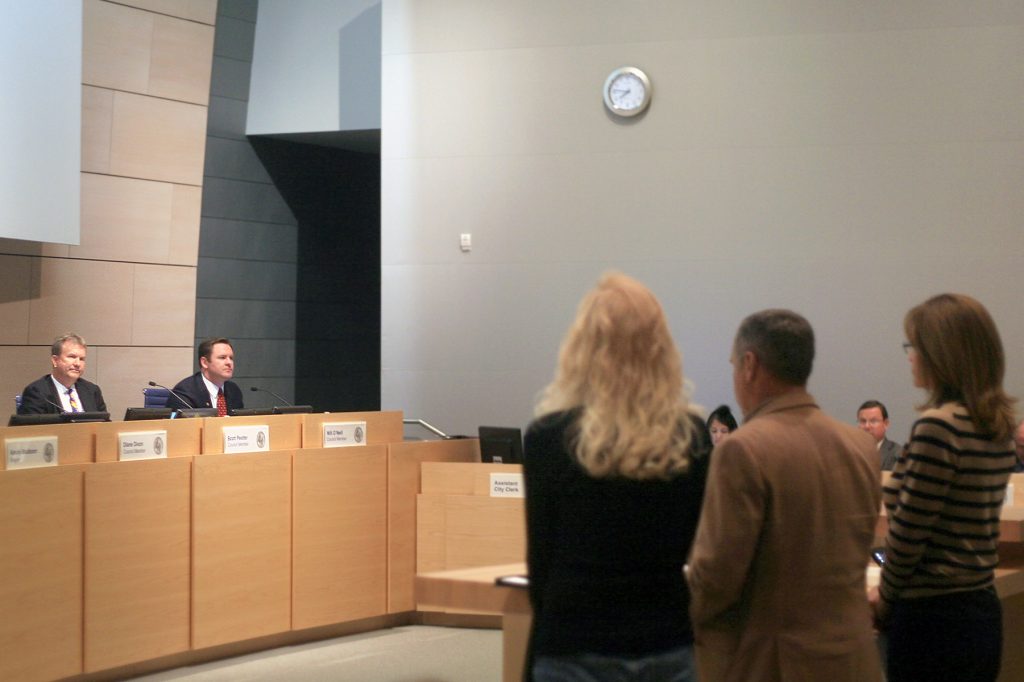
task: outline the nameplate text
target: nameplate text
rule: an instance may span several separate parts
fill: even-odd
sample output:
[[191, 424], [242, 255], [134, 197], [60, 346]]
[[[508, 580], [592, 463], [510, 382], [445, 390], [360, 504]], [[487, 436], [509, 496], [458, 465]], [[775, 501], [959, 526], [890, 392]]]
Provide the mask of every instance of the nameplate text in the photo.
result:
[[167, 430], [154, 430], [153, 431], [123, 432], [118, 432], [118, 444], [119, 460], [124, 461], [153, 459], [163, 459], [167, 457]]
[[266, 451], [270, 450], [269, 426], [265, 425], [251, 425], [245, 426], [223, 427], [224, 449], [224, 454], [231, 454]]
[[520, 498], [524, 497], [523, 473], [490, 473], [490, 497], [501, 497]]
[[7, 470], [54, 466], [58, 465], [58, 439], [55, 435], [25, 438], [13, 438], [5, 439], [6, 466]]
[[366, 433], [366, 421], [356, 422], [323, 422], [323, 429], [322, 448], [346, 447], [366, 445], [367, 440]]

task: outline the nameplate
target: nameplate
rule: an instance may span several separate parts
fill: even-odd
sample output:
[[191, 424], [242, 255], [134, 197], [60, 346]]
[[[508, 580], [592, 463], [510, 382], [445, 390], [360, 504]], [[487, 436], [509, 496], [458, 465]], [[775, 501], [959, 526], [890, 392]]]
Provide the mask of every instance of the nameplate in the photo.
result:
[[224, 454], [233, 454], [251, 452], [268, 451], [270, 447], [269, 429], [268, 425], [253, 425], [247, 426], [223, 427], [224, 449]]
[[8, 470], [54, 466], [58, 465], [58, 438], [54, 436], [44, 436], [40, 437], [20, 438], [5, 438], [6, 466]]
[[118, 443], [119, 461], [125, 461], [155, 459], [163, 459], [167, 457], [167, 430], [154, 430], [153, 431], [123, 432], [118, 432]]
[[357, 446], [366, 445], [366, 421], [357, 422], [323, 422], [322, 441], [322, 447], [327, 448]]
[[490, 497], [499, 497], [520, 498], [524, 497], [523, 473], [490, 473]]

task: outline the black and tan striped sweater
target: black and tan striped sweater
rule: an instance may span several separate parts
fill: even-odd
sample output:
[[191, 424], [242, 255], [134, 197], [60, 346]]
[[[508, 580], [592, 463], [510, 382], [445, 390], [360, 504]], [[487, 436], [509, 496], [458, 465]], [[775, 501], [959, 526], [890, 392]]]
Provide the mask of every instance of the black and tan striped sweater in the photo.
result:
[[1015, 451], [1011, 440], [997, 441], [990, 436], [978, 433], [962, 403], [948, 403], [925, 411], [913, 426], [909, 444], [897, 462], [890, 480], [883, 490], [883, 500], [889, 516], [889, 530], [886, 542], [887, 562], [882, 572], [881, 595], [888, 602], [984, 588], [992, 584], [996, 565], [1000, 515], [1006, 486], [1015, 463]]

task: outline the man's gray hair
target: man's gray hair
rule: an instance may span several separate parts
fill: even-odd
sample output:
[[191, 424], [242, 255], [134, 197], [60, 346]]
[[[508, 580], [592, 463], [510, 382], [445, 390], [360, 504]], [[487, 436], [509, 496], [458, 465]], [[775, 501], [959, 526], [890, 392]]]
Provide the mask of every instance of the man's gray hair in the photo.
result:
[[59, 356], [62, 354], [64, 343], [71, 342], [86, 349], [87, 346], [83, 338], [78, 334], [67, 332], [57, 337], [54, 341], [51, 348], [51, 354], [55, 356]]
[[814, 356], [814, 334], [810, 324], [804, 317], [792, 311], [783, 309], [768, 309], [753, 314], [744, 319], [737, 332], [734, 348], [735, 355], [738, 361], [747, 350], [753, 353], [770, 374], [787, 384], [804, 387], [811, 373]]

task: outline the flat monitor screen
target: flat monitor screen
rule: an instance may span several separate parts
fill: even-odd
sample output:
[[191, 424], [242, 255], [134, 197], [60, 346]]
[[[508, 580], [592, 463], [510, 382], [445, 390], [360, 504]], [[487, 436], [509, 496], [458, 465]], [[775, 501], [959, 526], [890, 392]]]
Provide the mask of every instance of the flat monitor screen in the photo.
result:
[[523, 444], [521, 430], [517, 428], [505, 427], [479, 426], [479, 436], [481, 456], [481, 461], [487, 463], [520, 464], [523, 458]]
[[274, 414], [272, 407], [260, 407], [258, 408], [234, 408], [229, 411], [229, 416], [261, 416]]
[[218, 413], [216, 408], [187, 408], [185, 409], [179, 409], [175, 410], [177, 418], [192, 418], [213, 417], [217, 417]]
[[171, 408], [161, 407], [131, 407], [126, 409], [123, 421], [170, 419], [175, 411]]
[[273, 409], [273, 414], [303, 414], [312, 413], [313, 409], [311, 405], [291, 405], [287, 406], [275, 406]]

